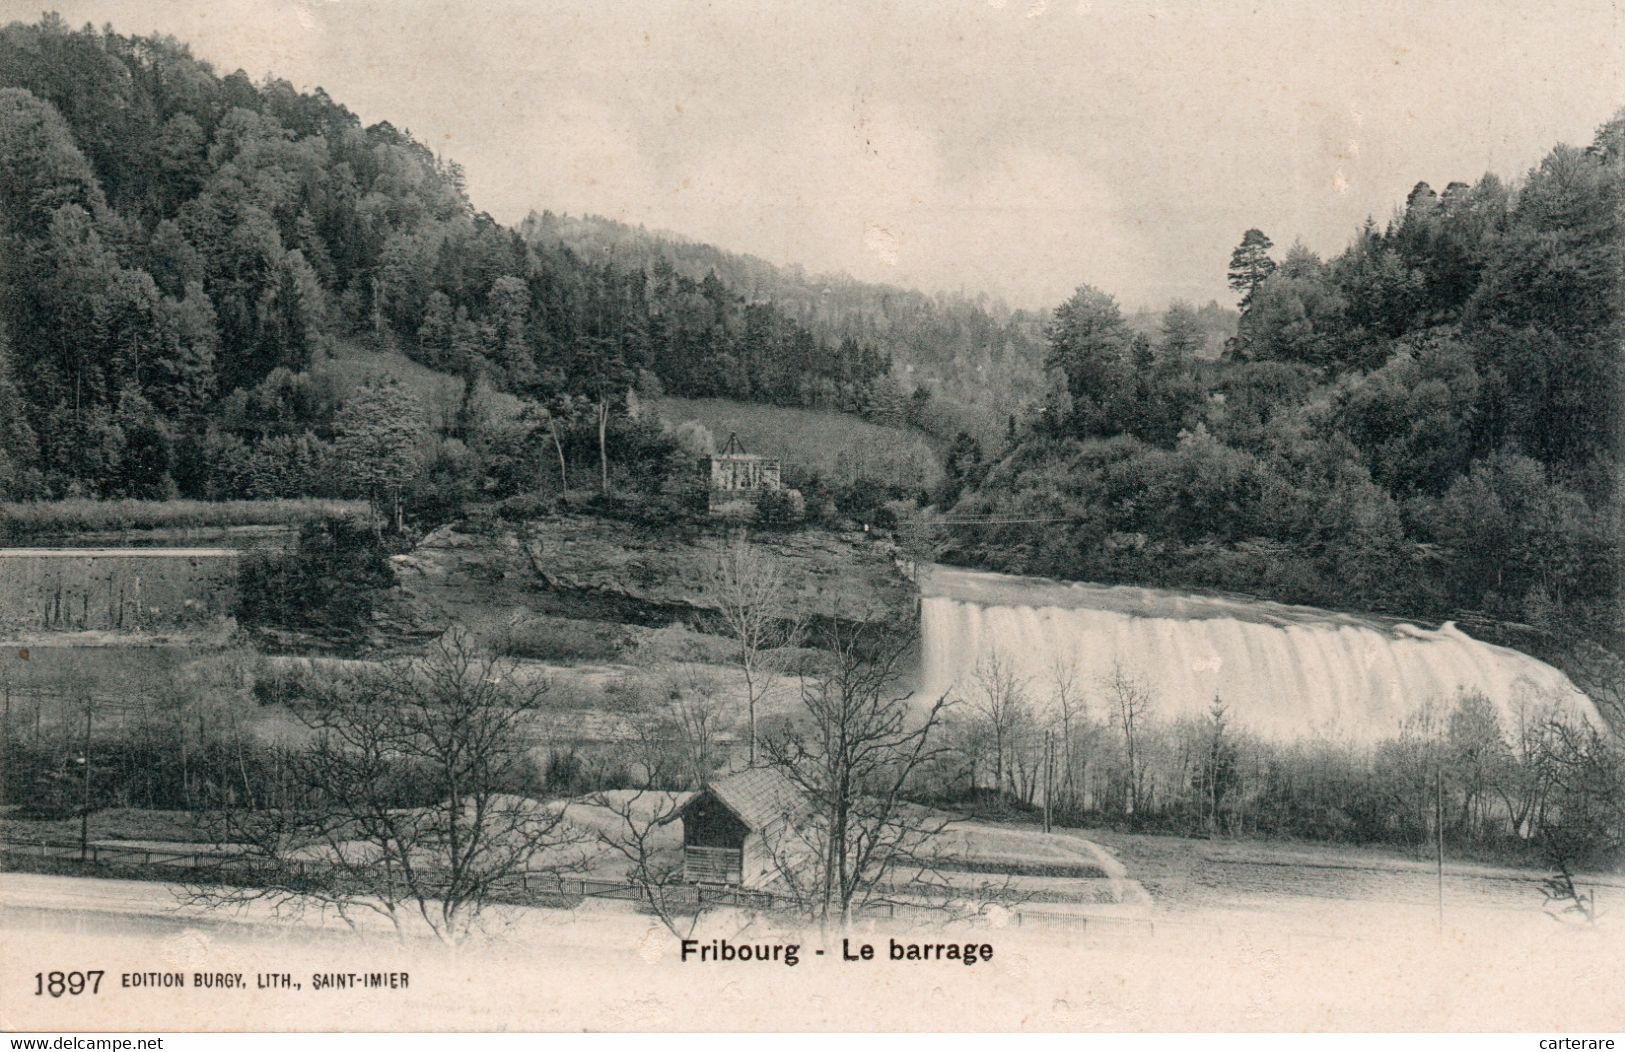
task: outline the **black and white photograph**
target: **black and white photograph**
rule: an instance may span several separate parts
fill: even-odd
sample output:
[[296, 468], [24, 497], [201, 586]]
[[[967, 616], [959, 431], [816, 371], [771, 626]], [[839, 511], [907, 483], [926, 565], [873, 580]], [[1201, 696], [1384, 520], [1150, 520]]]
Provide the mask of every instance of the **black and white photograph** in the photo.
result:
[[1610, 1048], [1625, 1030], [1625, 16], [1613, 0], [807, 0], [0, 0], [0, 1030], [71, 1042], [7, 1047], [159, 1049], [293, 1032], [330, 1049], [358, 1034], [1096, 1032], [1134, 1047], [1149, 1034], [1522, 1034], [1504, 1048]]

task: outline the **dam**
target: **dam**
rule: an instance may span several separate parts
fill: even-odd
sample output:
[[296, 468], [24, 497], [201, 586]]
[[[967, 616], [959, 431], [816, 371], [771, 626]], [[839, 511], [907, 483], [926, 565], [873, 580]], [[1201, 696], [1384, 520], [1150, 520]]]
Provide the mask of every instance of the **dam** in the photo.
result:
[[1073, 583], [934, 566], [921, 573], [921, 691], [932, 698], [950, 690], [965, 698], [976, 692], [977, 663], [993, 652], [1014, 671], [1029, 702], [1040, 712], [1048, 707], [1058, 669], [1068, 670], [1096, 721], [1111, 716], [1104, 684], [1116, 668], [1151, 689], [1151, 717], [1159, 721], [1204, 717], [1215, 696], [1222, 698], [1231, 724], [1264, 738], [1283, 741], [1315, 736], [1351, 743], [1368, 743], [1397, 734], [1404, 720], [1432, 701], [1449, 704], [1460, 691], [1479, 691], [1494, 703], [1504, 728], [1515, 727], [1520, 709], [1549, 708], [1595, 722], [1596, 708], [1561, 671], [1521, 652], [1473, 639], [1452, 624], [1430, 629], [1398, 620], [1248, 599], [1139, 587]]

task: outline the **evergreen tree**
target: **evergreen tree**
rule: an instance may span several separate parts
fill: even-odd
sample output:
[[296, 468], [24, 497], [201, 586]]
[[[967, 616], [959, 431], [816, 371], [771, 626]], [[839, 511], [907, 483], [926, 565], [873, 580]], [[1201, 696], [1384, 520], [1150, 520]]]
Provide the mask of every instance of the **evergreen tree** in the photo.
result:
[[1200, 355], [1206, 344], [1206, 332], [1200, 317], [1195, 309], [1183, 301], [1175, 301], [1165, 312], [1161, 327], [1159, 355], [1162, 361], [1171, 365], [1187, 363]]
[[1240, 294], [1238, 304], [1243, 311], [1247, 310], [1257, 290], [1274, 271], [1276, 265], [1268, 254], [1274, 243], [1259, 229], [1251, 228], [1245, 232], [1241, 242], [1233, 252], [1229, 264], [1228, 281], [1231, 288]]
[[952, 506], [967, 487], [977, 485], [982, 478], [983, 451], [979, 442], [967, 432], [960, 431], [950, 446], [945, 459], [943, 488], [939, 496], [938, 503], [945, 507]]
[[12, 382], [9, 343], [4, 318], [0, 316], [0, 500], [20, 500], [35, 495], [34, 466], [37, 453], [35, 438], [25, 410], [25, 403]]
[[403, 523], [402, 495], [421, 466], [426, 431], [421, 404], [392, 377], [362, 385], [340, 410], [335, 422], [337, 457], [346, 470], [353, 492], [366, 497], [376, 512], [387, 513], [397, 531]]
[[1105, 435], [1122, 429], [1133, 394], [1128, 382], [1131, 375], [1129, 357], [1134, 335], [1124, 321], [1114, 298], [1090, 286], [1082, 286], [1057, 309], [1048, 331], [1049, 349], [1046, 366], [1061, 373], [1071, 406], [1066, 418], [1071, 430], [1081, 435]]

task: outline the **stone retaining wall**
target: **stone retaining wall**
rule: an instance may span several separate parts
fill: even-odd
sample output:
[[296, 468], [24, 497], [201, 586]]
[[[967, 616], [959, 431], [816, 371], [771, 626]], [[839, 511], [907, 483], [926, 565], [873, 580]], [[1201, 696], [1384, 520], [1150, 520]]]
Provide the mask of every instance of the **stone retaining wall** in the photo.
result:
[[148, 549], [0, 549], [0, 630], [47, 631], [141, 631], [199, 623], [230, 614], [234, 606], [240, 552], [230, 549]]

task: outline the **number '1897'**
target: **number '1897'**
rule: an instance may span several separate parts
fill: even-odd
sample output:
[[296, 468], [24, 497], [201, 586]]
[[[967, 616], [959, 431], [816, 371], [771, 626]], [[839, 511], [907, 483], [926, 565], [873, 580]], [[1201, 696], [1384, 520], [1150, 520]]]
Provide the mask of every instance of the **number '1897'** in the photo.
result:
[[48, 994], [54, 998], [59, 998], [65, 995], [74, 996], [88, 992], [94, 995], [99, 992], [99, 986], [105, 973], [103, 970], [65, 972], [57, 971], [36, 973], [36, 997]]

